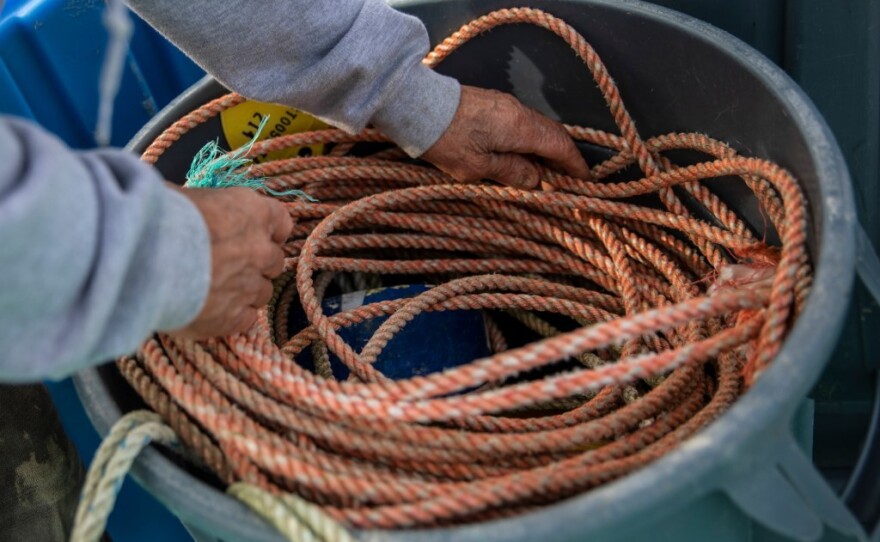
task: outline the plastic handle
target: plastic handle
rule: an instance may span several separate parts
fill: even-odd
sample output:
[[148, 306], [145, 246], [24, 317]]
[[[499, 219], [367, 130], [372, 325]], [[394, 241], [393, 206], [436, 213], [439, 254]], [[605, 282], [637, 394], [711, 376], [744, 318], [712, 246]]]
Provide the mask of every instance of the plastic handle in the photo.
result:
[[[864, 525], [874, 527], [871, 539], [880, 542], [880, 488], [878, 477], [880, 473], [880, 373], [878, 373], [870, 427], [860, 455], [843, 495], [849, 506]], [[876, 301], [880, 304], [880, 260], [866, 232], [860, 227], [857, 232], [857, 272], [863, 284]]]
[[782, 427], [769, 433], [763, 442], [764, 448], [770, 455], [769, 460], [763, 459], [744, 467], [748, 472], [733, 472], [731, 477], [721, 486], [734, 503], [754, 521], [789, 540], [800, 542], [811, 542], [825, 539], [827, 526], [846, 537], [838, 540], [866, 541], [868, 537], [863, 527], [821, 475], [796, 441], [788, 428]]
[[876, 301], [880, 304], [880, 260], [867, 234], [861, 226], [857, 230], [857, 271], [861, 280], [869, 292]]

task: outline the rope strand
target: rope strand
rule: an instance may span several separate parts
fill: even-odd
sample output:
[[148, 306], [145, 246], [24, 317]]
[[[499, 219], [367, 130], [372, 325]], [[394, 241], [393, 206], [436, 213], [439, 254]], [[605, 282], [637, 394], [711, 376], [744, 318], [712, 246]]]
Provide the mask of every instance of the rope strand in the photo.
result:
[[[286, 245], [287, 273], [277, 281], [274, 298], [247, 334], [197, 342], [157, 334], [118, 366], [123, 375], [197, 456], [227, 484], [232, 492], [289, 534], [317, 535], [317, 512], [354, 529], [431, 527], [503, 517], [551, 503], [615, 479], [658, 459], [721, 415], [774, 359], [809, 288], [811, 273], [806, 248], [806, 202], [795, 178], [770, 161], [739, 156], [730, 146], [701, 134], [673, 133], [642, 139], [607, 68], [585, 38], [560, 19], [535, 9], [505, 9], [488, 14], [463, 27], [430, 52], [424, 63], [433, 68], [466, 42], [502, 24], [533, 24], [548, 30], [569, 44], [592, 74], [620, 131], [616, 134], [568, 125], [569, 135], [617, 153], [592, 169], [592, 179], [578, 180], [543, 169], [542, 180], [556, 188], [554, 192], [526, 191], [483, 183], [460, 185], [435, 168], [410, 162], [375, 129], [352, 135], [333, 129], [282, 136], [255, 143], [248, 156], [314, 143], [336, 144], [329, 156], [284, 159], [255, 165], [248, 174], [265, 179], [267, 196], [299, 189], [321, 201], [315, 204], [280, 195], [297, 225]], [[493, 353], [487, 358], [441, 372], [392, 382], [373, 365], [399, 332], [425, 312], [475, 309], [488, 314]], [[435, 285], [412, 299], [377, 302], [327, 316], [321, 302], [334, 283], [356, 287], [380, 276], [385, 285], [398, 284], [404, 274]], [[711, 190], [704, 180], [734, 176], [752, 191], [781, 245], [772, 248]], [[154, 163], [192, 128], [244, 101], [232, 93], [208, 103], [172, 125], [149, 146], [142, 159]], [[388, 316], [360, 353], [343, 340], [339, 329]], [[707, 158], [699, 164], [674, 165], [667, 152], [693, 150]], [[310, 321], [306, 330], [288, 330], [288, 311], [300, 304]], [[328, 353], [350, 369], [352, 380], [334, 381]], [[301, 352], [316, 352], [317, 375], [298, 363]], [[615, 174], [640, 168], [641, 179], [619, 182]], [[365, 143], [386, 145], [366, 158], [356, 150]], [[703, 209], [692, 215], [679, 198], [685, 194]], [[509, 349], [531, 333], [538, 341]], [[656, 204], [632, 203], [636, 195]]]

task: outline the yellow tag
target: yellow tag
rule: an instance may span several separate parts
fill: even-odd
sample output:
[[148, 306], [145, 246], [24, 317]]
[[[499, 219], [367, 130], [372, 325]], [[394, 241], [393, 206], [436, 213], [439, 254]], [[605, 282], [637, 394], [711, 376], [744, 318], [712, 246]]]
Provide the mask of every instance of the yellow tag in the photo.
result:
[[[323, 129], [328, 127], [328, 125], [306, 113], [281, 105], [252, 101], [247, 101], [222, 112], [220, 118], [223, 132], [231, 150], [241, 147], [253, 139], [260, 124], [267, 116], [269, 120], [258, 138], [259, 141], [287, 134]], [[297, 147], [273, 152], [253, 158], [254, 163], [300, 156], [322, 155], [324, 151], [324, 144], [316, 144], [311, 146]]]

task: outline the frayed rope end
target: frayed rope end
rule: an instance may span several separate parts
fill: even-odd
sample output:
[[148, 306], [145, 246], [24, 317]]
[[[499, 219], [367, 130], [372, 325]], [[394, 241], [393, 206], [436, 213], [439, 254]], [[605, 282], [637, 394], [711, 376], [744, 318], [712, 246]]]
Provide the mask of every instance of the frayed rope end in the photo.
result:
[[301, 190], [295, 189], [283, 191], [277, 191], [269, 188], [265, 185], [266, 179], [261, 177], [251, 177], [249, 173], [252, 160], [246, 157], [258, 139], [269, 118], [265, 116], [252, 139], [246, 144], [233, 151], [228, 152], [219, 147], [218, 139], [203, 146], [194, 158], [190, 168], [186, 175], [186, 182], [184, 186], [192, 188], [215, 188], [244, 187], [263, 191], [276, 197], [295, 196], [313, 202], [318, 201]]

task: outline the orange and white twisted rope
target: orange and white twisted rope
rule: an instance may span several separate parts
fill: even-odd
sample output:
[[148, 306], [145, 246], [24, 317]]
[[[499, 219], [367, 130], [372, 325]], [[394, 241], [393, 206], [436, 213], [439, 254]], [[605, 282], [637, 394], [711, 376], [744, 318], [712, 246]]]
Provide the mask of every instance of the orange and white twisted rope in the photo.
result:
[[[130, 383], [178, 434], [181, 440], [225, 483], [245, 482], [275, 494], [294, 493], [354, 529], [440, 526], [518, 514], [609, 482], [657, 459], [721, 415], [774, 358], [809, 291], [811, 274], [806, 247], [806, 202], [795, 178], [771, 161], [739, 156], [732, 148], [705, 135], [673, 133], [642, 139], [606, 67], [586, 40], [564, 21], [535, 9], [506, 9], [478, 18], [438, 45], [424, 62], [433, 67], [473, 37], [500, 25], [525, 23], [541, 26], [566, 41], [591, 72], [621, 132], [616, 134], [569, 125], [571, 137], [612, 150], [615, 156], [593, 167], [590, 181], [543, 170], [543, 178], [555, 191], [526, 191], [487, 183], [459, 184], [432, 167], [409, 161], [375, 129], [354, 136], [334, 129], [281, 136], [257, 143], [250, 155], [320, 143], [336, 145], [331, 155], [270, 161], [251, 168], [272, 190], [302, 189], [320, 202], [286, 201], [297, 227], [286, 245], [288, 273], [276, 282], [276, 296], [247, 334], [196, 342], [159, 334], [117, 364]], [[373, 365], [398, 332], [424, 312], [449, 310], [485, 310], [494, 354], [442, 372], [392, 382]], [[437, 285], [413, 298], [374, 303], [328, 316], [320, 303], [334, 274], [381, 276], [387, 285], [403, 276]], [[781, 241], [778, 247], [767, 246], [703, 181], [720, 178], [749, 186]], [[189, 130], [244, 100], [232, 93], [209, 103], [169, 127], [142, 155], [153, 163]], [[351, 370], [353, 377], [340, 383], [324, 368], [318, 375], [297, 363], [300, 353], [311, 348], [330, 351]], [[338, 329], [387, 315], [386, 320], [359, 353], [343, 340]], [[682, 149], [698, 151], [706, 161], [685, 167], [673, 164], [666, 153]], [[288, 311], [300, 303], [311, 325], [288, 334]], [[506, 343], [522, 334], [538, 332], [544, 338], [510, 350]], [[369, 143], [380, 150], [350, 154]]]

